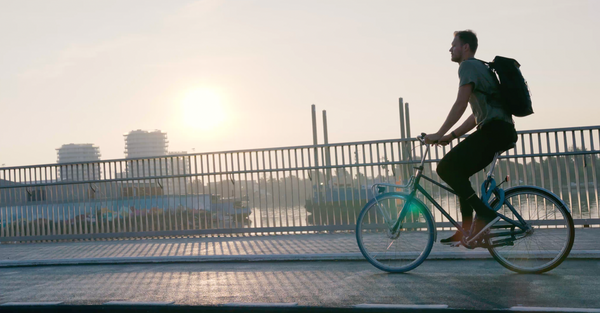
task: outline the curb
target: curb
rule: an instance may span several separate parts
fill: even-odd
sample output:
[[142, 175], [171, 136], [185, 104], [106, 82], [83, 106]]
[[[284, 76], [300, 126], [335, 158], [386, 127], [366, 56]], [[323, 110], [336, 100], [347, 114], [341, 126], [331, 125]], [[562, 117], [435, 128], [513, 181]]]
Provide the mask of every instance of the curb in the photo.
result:
[[175, 305], [171, 302], [127, 302], [107, 303], [100, 305], [70, 305], [46, 303], [24, 302], [14, 302], [0, 305], [2, 307], [12, 312], [22, 312], [26, 313], [39, 312], [75, 312], [121, 312], [128, 313], [134, 311], [153, 313], [167, 312], [171, 313], [210, 312], [256, 312], [273, 313], [277, 312], [300, 313], [308, 312], [313, 313], [352, 313], [359, 312], [380, 313], [393, 311], [411, 313], [422, 312], [435, 313], [462, 312], [483, 313], [512, 312], [532, 312], [545, 313], [562, 312], [585, 313], [600, 313], [600, 308], [569, 308], [547, 307], [527, 307], [519, 306], [508, 308], [484, 309], [469, 309], [451, 308], [446, 305], [392, 304], [361, 304], [350, 307], [324, 307], [300, 306], [296, 303], [234, 303], [206, 306]]
[[[59, 259], [21, 260], [0, 261], [0, 268], [17, 267], [42, 266], [77, 265], [100, 265], [123, 264], [147, 264], [170, 263], [195, 263], [218, 262], [282, 262], [305, 261], [366, 261], [361, 253], [333, 253], [331, 254], [300, 254], [250, 255], [208, 256], [179, 256], [157, 257], [126, 257], [104, 258], [81, 258]], [[459, 251], [455, 252], [433, 252], [428, 256], [427, 260], [467, 260], [490, 259], [492, 258], [488, 251]], [[571, 252], [568, 259], [600, 259], [600, 250], [577, 250]]]

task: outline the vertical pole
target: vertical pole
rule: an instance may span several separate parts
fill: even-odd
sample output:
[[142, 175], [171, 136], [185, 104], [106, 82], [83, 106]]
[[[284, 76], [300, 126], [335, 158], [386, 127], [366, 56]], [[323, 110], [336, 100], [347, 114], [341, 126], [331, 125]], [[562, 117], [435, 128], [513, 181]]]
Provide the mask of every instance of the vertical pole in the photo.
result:
[[[314, 170], [309, 170], [309, 173], [313, 172], [313, 189], [317, 194], [317, 198], [320, 194], [319, 189], [319, 172], [316, 168], [319, 164], [318, 159], [318, 152], [317, 147], [318, 143], [317, 136], [317, 125], [316, 110], [316, 106], [314, 103], [312, 106], [312, 116], [313, 138], [313, 143], [314, 161], [313, 165], [315, 168]], [[319, 203], [319, 199], [314, 203]]]
[[[405, 117], [406, 121], [405, 125], [406, 129], [406, 138], [411, 138], [410, 124], [409, 103], [405, 103]], [[413, 157], [414, 142], [410, 141], [412, 142], [407, 142], [405, 147], [406, 147], [407, 160], [412, 161]], [[407, 179], [410, 175], [411, 171], [411, 166], [409, 163], [406, 168], [407, 170]]]
[[[325, 177], [323, 182], [324, 186], [324, 194], [323, 201], [327, 208], [327, 200], [333, 201], [333, 186], [331, 174], [331, 168], [329, 167], [331, 162], [330, 155], [330, 151], [328, 139], [327, 120], [326, 112], [324, 109], [322, 112], [323, 123], [324, 145], [325, 145], [322, 154], [326, 168], [324, 172]], [[328, 209], [325, 209], [325, 220], [327, 225], [335, 224], [335, 214], [331, 214], [331, 217]], [[330, 197], [328, 200], [328, 196]]]
[[324, 110], [322, 111], [323, 117], [323, 126], [324, 140], [324, 144], [328, 144], [328, 136], [327, 125], [327, 121], [326, 110]]
[[405, 109], [406, 125], [406, 130], [407, 138], [411, 138], [410, 127], [410, 123], [409, 108], [409, 104], [408, 101], [405, 105]]
[[318, 145], [317, 136], [317, 130], [316, 111], [316, 107], [313, 103], [312, 108], [312, 121], [313, 139], [313, 143], [315, 146]]
[[404, 139], [405, 137], [405, 128], [404, 109], [403, 98], [399, 98], [399, 108], [400, 122], [400, 126], [401, 136], [400, 138]]
[[[317, 147], [318, 143], [317, 134], [317, 125], [316, 110], [316, 106], [314, 103], [312, 106], [312, 117], [313, 137], [313, 144], [315, 147], [313, 148], [314, 154], [314, 166], [317, 167], [318, 165], [318, 154]], [[317, 170], [313, 171], [318, 175], [318, 171]]]
[[[399, 104], [400, 126], [400, 131], [401, 139], [406, 139], [405, 130], [405, 124], [404, 107], [403, 98], [399, 98]], [[406, 179], [409, 175], [408, 168], [404, 163], [400, 165], [399, 177], [397, 177], [397, 183], [403, 184]], [[400, 161], [407, 161], [407, 152], [406, 145], [403, 141], [400, 145]]]
[[[328, 138], [327, 121], [326, 110], [322, 110], [323, 118], [323, 122], [324, 144], [328, 146]], [[331, 165], [330, 153], [330, 149], [329, 147], [325, 147], [325, 162], [327, 167], [332, 166]], [[327, 177], [326, 178], [326, 182], [331, 185], [331, 169], [327, 168], [326, 173]]]

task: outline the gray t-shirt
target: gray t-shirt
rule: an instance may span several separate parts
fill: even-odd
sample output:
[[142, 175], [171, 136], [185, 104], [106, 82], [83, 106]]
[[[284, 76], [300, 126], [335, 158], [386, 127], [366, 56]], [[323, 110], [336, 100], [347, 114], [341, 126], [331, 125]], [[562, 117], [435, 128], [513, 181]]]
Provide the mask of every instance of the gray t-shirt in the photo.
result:
[[459, 74], [460, 86], [473, 83], [473, 91], [470, 97], [469, 103], [475, 117], [478, 129], [487, 122], [494, 120], [500, 120], [513, 123], [511, 114], [504, 110], [499, 100], [498, 82], [493, 76], [488, 67], [481, 61], [471, 58], [460, 63], [458, 74]]

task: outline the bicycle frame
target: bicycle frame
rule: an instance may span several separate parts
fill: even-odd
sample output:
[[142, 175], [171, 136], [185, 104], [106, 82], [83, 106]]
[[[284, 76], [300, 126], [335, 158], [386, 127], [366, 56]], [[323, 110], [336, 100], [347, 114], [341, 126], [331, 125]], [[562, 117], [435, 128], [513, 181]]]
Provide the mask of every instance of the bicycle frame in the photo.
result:
[[[462, 228], [460, 224], [450, 216], [450, 215], [420, 184], [420, 180], [424, 179], [449, 192], [456, 195], [456, 192], [426, 176], [423, 173], [425, 159], [430, 150], [430, 145], [424, 143], [423, 137], [416, 137], [426, 146], [426, 150], [421, 159], [420, 165], [416, 168], [416, 173], [410, 177], [409, 182], [405, 185], [399, 185], [383, 183], [373, 184], [373, 195], [376, 187], [380, 192], [382, 187], [391, 187], [409, 190], [408, 197], [395, 223], [389, 228], [393, 233], [397, 232], [401, 226], [401, 222], [409, 210], [408, 210], [418, 191], [435, 206], [440, 212], [444, 216], [465, 236], [469, 236], [469, 230]], [[529, 228], [525, 220], [521, 217], [510, 203], [506, 203], [504, 197], [504, 190], [497, 186], [492, 174], [499, 155], [497, 152], [491, 164], [490, 170], [487, 175], [487, 179], [482, 184], [482, 201], [489, 203], [489, 199], [493, 194], [498, 201], [495, 211], [504, 204], [506, 204], [518, 221], [509, 218], [504, 215], [497, 213], [499, 217], [507, 223], [507, 225], [494, 225], [493, 228], [519, 228], [519, 231], [514, 231], [490, 234], [487, 238], [506, 236], [512, 236], [525, 233]], [[469, 242], [476, 240], [484, 233], [480, 232], [476, 237], [469, 238]], [[385, 219], [388, 219], [387, 215], [381, 212]], [[385, 222], [390, 226], [390, 221]], [[377, 205], [379, 209], [379, 204], [376, 199]]]

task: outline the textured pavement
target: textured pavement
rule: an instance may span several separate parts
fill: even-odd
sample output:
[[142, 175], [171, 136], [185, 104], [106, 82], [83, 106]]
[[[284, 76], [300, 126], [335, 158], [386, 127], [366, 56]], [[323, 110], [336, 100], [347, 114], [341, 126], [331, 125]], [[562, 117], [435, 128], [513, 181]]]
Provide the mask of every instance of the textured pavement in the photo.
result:
[[[30, 243], [16, 244], [4, 243], [0, 245], [0, 267], [12, 266], [37, 265], [116, 263], [196, 262], [207, 261], [287, 261], [310, 260], [358, 260], [363, 259], [358, 247], [353, 233], [337, 233], [333, 234], [315, 234], [252, 236], [246, 235], [206, 236], [189, 238], [79, 241], [73, 242]], [[600, 258], [600, 228], [576, 228], [575, 243], [570, 258]], [[484, 249], [469, 250], [463, 247], [451, 247], [439, 244], [439, 239], [449, 235], [453, 232], [438, 232], [438, 237], [429, 258], [434, 259], [490, 258], [489, 253]]]

